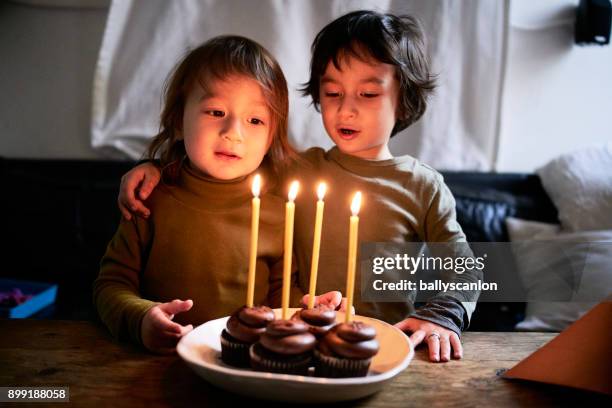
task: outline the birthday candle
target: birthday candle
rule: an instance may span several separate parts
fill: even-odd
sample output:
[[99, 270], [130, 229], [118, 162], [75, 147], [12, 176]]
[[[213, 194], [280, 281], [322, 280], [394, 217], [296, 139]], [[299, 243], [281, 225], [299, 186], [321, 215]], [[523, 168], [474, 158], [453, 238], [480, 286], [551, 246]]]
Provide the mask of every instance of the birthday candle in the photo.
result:
[[322, 223], [323, 219], [324, 203], [323, 199], [325, 195], [326, 189], [325, 183], [320, 183], [317, 190], [318, 201], [316, 207], [316, 213], [314, 231], [314, 235], [312, 255], [309, 294], [308, 309], [313, 309], [314, 305], [316, 287], [321, 239]]
[[351, 312], [353, 304], [354, 294], [354, 287], [357, 253], [358, 231], [359, 219], [358, 214], [360, 209], [361, 201], [361, 192], [357, 192], [354, 197], [351, 204], [351, 210], [352, 214], [350, 218], [349, 239], [347, 278], [347, 288], [346, 286], [347, 301], [345, 322], [348, 323], [352, 320]]
[[295, 205], [294, 201], [297, 195], [299, 184], [296, 180], [291, 184], [288, 196], [288, 200], [286, 204], [285, 220], [284, 252], [282, 298], [282, 319], [285, 320], [288, 318], [288, 311], [290, 291], [292, 252], [294, 221]]
[[261, 185], [261, 178], [258, 174], [253, 178], [252, 189], [253, 196], [252, 203], [251, 230], [250, 243], [250, 250], [247, 289], [247, 294], [246, 307], [253, 307], [254, 297], [255, 276], [257, 255], [258, 237], [259, 218], [260, 210], [260, 199], [259, 197]]

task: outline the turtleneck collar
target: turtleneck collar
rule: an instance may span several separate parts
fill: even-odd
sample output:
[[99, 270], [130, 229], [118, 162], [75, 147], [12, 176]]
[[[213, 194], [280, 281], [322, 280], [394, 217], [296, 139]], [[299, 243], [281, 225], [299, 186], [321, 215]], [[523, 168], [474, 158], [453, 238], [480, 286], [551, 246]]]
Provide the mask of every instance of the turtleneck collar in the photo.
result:
[[177, 199], [195, 208], [204, 209], [227, 209], [241, 206], [252, 199], [251, 185], [254, 174], [230, 180], [222, 180], [201, 174], [192, 168], [188, 161], [181, 165], [179, 176], [175, 186], [179, 189], [170, 187], [170, 190]]
[[376, 168], [397, 166], [415, 160], [412, 156], [405, 155], [382, 160], [370, 160], [361, 158], [344, 153], [336, 146], [332, 147], [326, 154], [329, 159], [334, 161], [347, 170], [357, 174], [367, 176], [372, 171], [376, 171]]

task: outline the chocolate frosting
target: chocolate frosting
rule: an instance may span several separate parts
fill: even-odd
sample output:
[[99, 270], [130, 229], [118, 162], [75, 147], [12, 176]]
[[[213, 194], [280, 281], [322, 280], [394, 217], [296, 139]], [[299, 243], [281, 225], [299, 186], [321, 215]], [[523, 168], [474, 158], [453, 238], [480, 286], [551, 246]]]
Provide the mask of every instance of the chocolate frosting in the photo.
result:
[[365, 359], [374, 356], [380, 348], [379, 343], [375, 338], [376, 332], [374, 328], [362, 322], [353, 322], [347, 323], [342, 323], [335, 326], [325, 335], [321, 341], [319, 348], [321, 352], [328, 354], [331, 352], [345, 358], [358, 359]]
[[299, 311], [299, 315], [302, 320], [309, 324], [317, 326], [326, 326], [334, 323], [336, 318], [336, 313], [334, 309], [328, 307], [322, 306], [318, 306], [311, 309], [303, 309]]
[[315, 345], [316, 341], [315, 337], [309, 331], [308, 325], [301, 321], [297, 320], [275, 320], [268, 325], [264, 334], [261, 335], [260, 342], [262, 346], [269, 350], [280, 354], [291, 355], [300, 354], [313, 349]]
[[370, 340], [376, 338], [376, 331], [373, 326], [368, 325], [362, 322], [355, 321], [350, 323], [342, 323], [336, 326], [336, 331], [338, 336], [345, 341], [353, 343]]
[[240, 320], [246, 324], [252, 327], [261, 327], [266, 326], [275, 319], [275, 315], [272, 309], [266, 306], [255, 306], [250, 308], [245, 306], [238, 310]]
[[228, 319], [226, 328], [230, 335], [235, 338], [246, 343], [255, 343], [265, 331], [267, 325], [274, 320], [274, 312], [269, 307], [263, 306], [255, 306], [251, 308], [244, 306], [239, 309]]
[[325, 305], [318, 305], [311, 309], [303, 309], [296, 311], [294, 315], [290, 318], [293, 320], [300, 320], [309, 325], [309, 331], [318, 338], [319, 338], [326, 334], [328, 330], [334, 326], [336, 317], [335, 309]]
[[279, 337], [303, 333], [308, 330], [308, 326], [304, 322], [297, 320], [281, 320], [279, 319], [270, 324], [267, 329], [267, 334], [274, 337]]

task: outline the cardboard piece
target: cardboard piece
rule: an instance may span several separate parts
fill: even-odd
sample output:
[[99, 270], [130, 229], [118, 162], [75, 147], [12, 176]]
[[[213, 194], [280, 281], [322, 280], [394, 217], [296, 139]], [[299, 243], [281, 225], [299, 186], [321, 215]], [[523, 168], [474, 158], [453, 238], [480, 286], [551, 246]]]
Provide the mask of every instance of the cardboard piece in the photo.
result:
[[504, 378], [528, 380], [571, 387], [612, 395], [612, 301], [605, 301], [596, 306], [577, 321], [541, 348], [520, 362], [504, 374]]

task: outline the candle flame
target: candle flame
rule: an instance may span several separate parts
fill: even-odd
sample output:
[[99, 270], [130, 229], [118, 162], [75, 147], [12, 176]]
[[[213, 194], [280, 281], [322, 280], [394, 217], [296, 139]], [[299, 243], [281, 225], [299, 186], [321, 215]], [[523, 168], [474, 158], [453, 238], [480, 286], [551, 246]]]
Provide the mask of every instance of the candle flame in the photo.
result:
[[288, 196], [289, 201], [293, 202], [295, 199], [297, 195], [299, 187], [299, 182], [297, 181], [293, 181], [291, 184]]
[[359, 215], [358, 214], [360, 209], [361, 203], [361, 198], [362, 194], [359, 190], [354, 196], [354, 197], [351, 204], [351, 211], [353, 216]]
[[254, 197], [259, 197], [261, 186], [261, 178], [259, 174], [256, 174], [254, 177], [252, 185], [252, 192]]
[[323, 182], [321, 182], [318, 186], [317, 191], [317, 195], [319, 200], [323, 200], [327, 189], [326, 184]]

